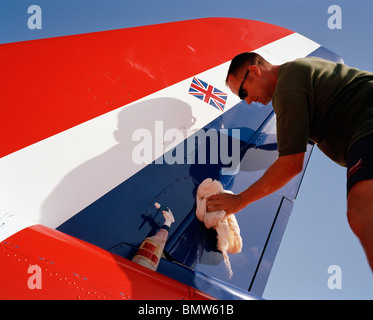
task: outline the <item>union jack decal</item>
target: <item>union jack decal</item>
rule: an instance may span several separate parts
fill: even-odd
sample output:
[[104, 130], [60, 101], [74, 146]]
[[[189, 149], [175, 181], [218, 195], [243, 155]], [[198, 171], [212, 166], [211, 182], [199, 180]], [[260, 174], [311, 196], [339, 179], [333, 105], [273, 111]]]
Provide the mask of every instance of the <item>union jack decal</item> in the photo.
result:
[[190, 94], [203, 101], [222, 111], [224, 110], [225, 105], [227, 98], [227, 94], [203, 81], [195, 77], [194, 76], [189, 89], [189, 94]]

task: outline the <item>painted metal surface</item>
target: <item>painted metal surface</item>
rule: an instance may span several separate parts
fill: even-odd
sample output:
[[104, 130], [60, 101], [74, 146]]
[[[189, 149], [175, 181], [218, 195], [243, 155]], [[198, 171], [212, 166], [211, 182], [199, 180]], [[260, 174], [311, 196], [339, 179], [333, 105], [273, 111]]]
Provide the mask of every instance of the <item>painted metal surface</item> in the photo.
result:
[[[226, 88], [224, 81], [229, 61], [238, 51], [262, 48], [274, 59], [268, 46], [274, 46], [284, 58], [291, 59], [294, 55], [286, 53], [289, 43], [300, 41], [302, 50], [308, 52], [319, 45], [288, 30], [259, 22], [239, 19], [202, 19], [168, 24], [33, 41], [2, 45], [0, 52], [6, 63], [0, 78], [2, 95], [7, 107], [2, 110], [1, 124], [2, 136], [2, 157], [0, 161], [0, 204], [8, 224], [20, 224], [17, 228], [38, 223], [55, 228], [146, 166], [132, 161], [131, 152], [139, 142], [132, 140], [132, 134], [138, 129], [147, 129], [153, 137], [156, 133], [155, 122], [162, 121], [163, 131], [174, 130], [173, 137], [179, 142], [207, 125], [221, 115], [222, 111], [192, 96], [189, 91], [194, 75], [224, 92]], [[207, 47], [213, 45], [219, 32], [227, 36], [235, 34], [228, 46], [224, 46], [212, 55]], [[150, 163], [164, 153], [170, 142], [163, 141], [161, 151], [153, 147]], [[227, 91], [228, 95], [224, 112], [236, 105], [239, 99]], [[201, 28], [210, 36], [205, 38], [195, 37], [195, 30]], [[175, 41], [164, 41], [174, 35]], [[149, 43], [153, 44], [151, 52], [147, 50]], [[305, 54], [301, 51], [295, 53], [295, 57]], [[0, 239], [12, 233], [2, 235], [0, 229]], [[118, 41], [124, 39], [132, 41]]]
[[[213, 298], [193, 288], [155, 272], [94, 246], [45, 226], [37, 225], [19, 232], [0, 244], [0, 254], [1, 258], [0, 271], [1, 286], [0, 299], [53, 299], [102, 300], [169, 299], [176, 300], [213, 299]], [[18, 276], [12, 278], [12, 274]]]
[[[302, 179], [303, 172], [278, 192], [249, 206], [236, 215], [242, 232], [244, 247], [242, 252], [230, 257], [234, 276], [230, 280], [224, 265], [222, 255], [216, 248], [216, 232], [207, 229], [195, 218], [195, 193], [198, 186], [205, 178], [209, 177], [220, 180], [226, 189], [239, 192], [258, 179], [277, 156], [277, 147], [275, 131], [275, 117], [270, 105], [265, 107], [252, 106], [242, 103], [228, 111], [204, 128], [205, 132], [214, 128], [218, 133], [221, 128], [239, 128], [243, 140], [240, 141], [240, 172], [234, 175], [221, 175], [222, 165], [186, 164], [161, 164], [153, 163], [111, 191], [62, 225], [58, 229], [72, 234], [130, 259], [144, 237], [154, 234], [163, 222], [151, 203], [158, 202], [171, 207], [177, 221], [172, 230], [166, 248], [168, 259], [243, 289], [248, 290], [260, 296], [264, 289], [267, 280], [288, 219]], [[176, 278], [179, 271], [175, 268], [164, 268], [164, 273]], [[305, 169], [312, 149], [312, 144], [309, 144], [305, 159]], [[314, 56], [327, 53], [325, 49], [310, 53]], [[207, 143], [198, 146], [203, 150], [211, 151]], [[195, 140], [194, 135], [184, 142], [184, 151], [190, 140]], [[111, 208], [109, 220], [105, 208]], [[110, 236], [105, 236], [105, 230], [111, 230]], [[133, 192], [141, 186], [142, 193]], [[175, 152], [175, 148], [168, 153]]]
[[[251, 50], [293, 33], [286, 29], [255, 21], [235, 19], [200, 19], [102, 32], [7, 44], [1, 45], [0, 58], [3, 63], [0, 84], [3, 105], [7, 107], [2, 111], [1, 136], [6, 137], [3, 141], [0, 156], [4, 156], [19, 149], [134, 101], [204, 71], [230, 60], [235, 52]], [[211, 49], [224, 36], [228, 37], [233, 33], [240, 35], [227, 46], [223, 46], [211, 54]], [[259, 28], [261, 33], [253, 32]], [[250, 38], [241, 35], [250, 34]]]
[[[247, 291], [254, 281], [264, 248], [283, 197], [293, 200], [298, 189], [301, 175], [277, 193], [244, 209], [236, 216], [242, 232], [244, 246], [242, 252], [230, 257], [234, 276], [229, 280], [221, 254], [216, 247], [216, 231], [208, 230], [195, 218], [195, 193], [199, 184], [206, 178], [220, 179], [226, 189], [239, 192], [259, 178], [277, 156], [275, 129], [275, 119], [269, 106], [253, 111], [255, 107], [242, 104], [240, 112], [235, 112], [233, 108], [204, 129], [207, 130], [215, 129], [217, 133], [223, 127], [225, 116], [230, 123], [230, 128], [240, 128], [240, 121], [249, 116], [258, 127], [245, 127], [242, 136], [249, 140], [240, 141], [239, 157], [241, 157], [240, 170], [236, 175], [221, 175], [222, 164], [158, 164], [154, 162], [112, 190], [57, 228], [61, 231], [79, 238], [127, 258], [131, 259], [144, 238], [153, 235], [163, 222], [162, 216], [157, 212], [153, 205], [156, 201], [171, 208], [176, 220], [172, 227], [166, 249], [169, 259], [215, 278], [222, 280]], [[207, 155], [211, 152], [209, 144], [201, 143], [197, 151], [207, 149]], [[177, 277], [178, 268], [173, 268], [171, 273], [164, 272], [172, 277]], [[192, 136], [183, 144], [188, 146], [188, 140], [196, 138]]]
[[[206, 229], [195, 217], [195, 192], [199, 184], [207, 177], [221, 180], [226, 189], [239, 192], [258, 179], [277, 156], [274, 113], [271, 106], [241, 102], [225, 87], [224, 81], [230, 59], [239, 52], [255, 50], [276, 64], [314, 53], [321, 56], [339, 58], [312, 41], [286, 29], [255, 21], [219, 18], [196, 20], [11, 44], [1, 45], [0, 58], [6, 62], [0, 78], [2, 94], [6, 105], [0, 128], [3, 137], [0, 164], [0, 204], [1, 216], [0, 239], [5, 239], [1, 267], [13, 273], [5, 283], [14, 298], [17, 288], [25, 285], [27, 258], [37, 262], [38, 248], [46, 248], [45, 260], [38, 261], [47, 269], [55, 267], [49, 263], [58, 259], [59, 272], [69, 272], [64, 285], [66, 296], [55, 291], [45, 291], [43, 297], [63, 298], [77, 292], [66, 285], [72, 275], [91, 272], [96, 282], [89, 285], [107, 293], [106, 282], [121, 278], [125, 288], [137, 288], [148, 275], [124, 272], [131, 267], [130, 260], [145, 237], [153, 235], [163, 220], [152, 204], [158, 202], [171, 208], [176, 220], [172, 227], [166, 249], [153, 284], [164, 290], [164, 299], [175, 290], [177, 298], [191, 298], [190, 291], [196, 289], [195, 297], [204, 298], [203, 293], [219, 299], [248, 299], [261, 294], [264, 288], [302, 178], [303, 173], [276, 193], [249, 206], [237, 215], [244, 244], [243, 251], [230, 257], [234, 276], [229, 280], [220, 252], [216, 250], [216, 233]], [[148, 163], [134, 164], [132, 151], [140, 145], [130, 137], [138, 129], [146, 129], [153, 138], [158, 135]], [[212, 163], [213, 155], [224, 140], [229, 147], [231, 160], [238, 159], [238, 171], [220, 158]], [[83, 272], [71, 271], [70, 245], [78, 258], [80, 252], [88, 261], [81, 264]], [[210, 47], [224, 34], [231, 44], [211, 53]], [[49, 231], [43, 227], [33, 227], [7, 237], [26, 226], [39, 223], [60, 231]], [[194, 78], [202, 83], [201, 95], [196, 100]], [[181, 282], [171, 289], [163, 284], [169, 277]], [[104, 274], [89, 266], [89, 262], [98, 263], [103, 263]], [[191, 163], [191, 159], [202, 153], [208, 155], [205, 161]], [[150, 293], [145, 290], [128, 297], [146, 299]], [[201, 142], [194, 137], [209, 133], [214, 137]], [[122, 298], [119, 288], [114, 286], [116, 291], [106, 297]], [[22, 255], [23, 261], [7, 258], [9, 254]], [[62, 288], [56, 278], [51, 276], [50, 280], [56, 288]], [[313, 146], [309, 145], [305, 162], [306, 164]], [[19, 249], [11, 246], [19, 240]], [[194, 37], [198, 30], [204, 37]], [[215, 102], [208, 99], [216, 93]], [[170, 158], [178, 162], [170, 165]], [[14, 284], [11, 279], [18, 278]]]

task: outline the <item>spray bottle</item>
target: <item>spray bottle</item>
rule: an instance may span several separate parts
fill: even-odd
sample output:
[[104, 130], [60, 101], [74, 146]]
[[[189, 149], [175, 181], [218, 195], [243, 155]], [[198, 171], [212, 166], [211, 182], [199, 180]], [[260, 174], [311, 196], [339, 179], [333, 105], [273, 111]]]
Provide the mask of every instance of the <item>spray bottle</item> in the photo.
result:
[[166, 207], [164, 209], [157, 203], [154, 204], [158, 210], [161, 209], [165, 220], [164, 224], [162, 226], [154, 236], [145, 238], [142, 243], [132, 261], [148, 268], [155, 271], [157, 270], [164, 248], [165, 244], [167, 240], [171, 224], [175, 221], [172, 213], [170, 209]]

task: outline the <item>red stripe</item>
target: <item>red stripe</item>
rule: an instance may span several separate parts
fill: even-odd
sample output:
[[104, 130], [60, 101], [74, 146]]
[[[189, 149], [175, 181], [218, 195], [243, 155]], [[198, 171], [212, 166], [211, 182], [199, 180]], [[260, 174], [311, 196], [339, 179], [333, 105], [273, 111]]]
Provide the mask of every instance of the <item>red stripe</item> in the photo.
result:
[[362, 159], [359, 159], [359, 160], [355, 165], [350, 168], [347, 174], [347, 177], [350, 178], [350, 176], [356, 172], [356, 171], [360, 169], [363, 163]]
[[[194, 290], [186, 285], [157, 272], [153, 272], [128, 260], [90, 244], [57, 231], [41, 225], [37, 225], [23, 230], [11, 236], [0, 244], [0, 299], [70, 299], [159, 299], [192, 299]], [[27, 273], [30, 265], [38, 265], [41, 269], [41, 289], [30, 289], [27, 282], [36, 273]], [[197, 297], [205, 298], [209, 297], [197, 291]]]
[[[0, 153], [1, 157], [110, 111], [232, 59], [239, 52], [252, 50], [291, 34], [290, 30], [259, 22], [239, 19], [221, 18], [210, 18], [86, 34], [0, 45], [0, 60], [2, 64], [0, 71], [0, 88], [1, 104], [0, 127], [1, 144]], [[218, 40], [222, 45], [220, 50], [212, 50]]]

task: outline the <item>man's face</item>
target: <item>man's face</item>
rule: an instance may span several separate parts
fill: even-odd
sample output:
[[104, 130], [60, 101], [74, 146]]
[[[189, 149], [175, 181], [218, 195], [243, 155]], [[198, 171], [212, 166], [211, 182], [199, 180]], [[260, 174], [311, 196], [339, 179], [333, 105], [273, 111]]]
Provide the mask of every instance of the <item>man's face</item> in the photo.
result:
[[240, 93], [247, 96], [243, 99], [249, 104], [253, 102], [258, 102], [266, 105], [270, 102], [272, 98], [272, 94], [268, 91], [268, 84], [261, 70], [256, 65], [252, 65], [242, 69], [235, 75], [231, 74], [228, 79], [228, 85], [231, 90], [235, 95], [240, 96], [239, 92]]

